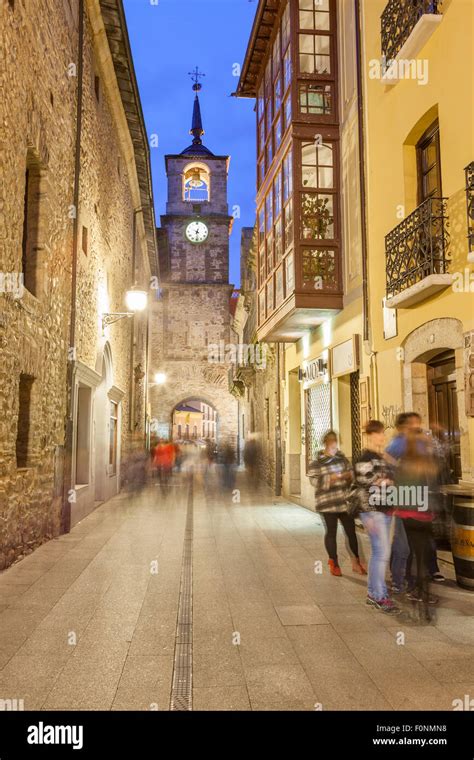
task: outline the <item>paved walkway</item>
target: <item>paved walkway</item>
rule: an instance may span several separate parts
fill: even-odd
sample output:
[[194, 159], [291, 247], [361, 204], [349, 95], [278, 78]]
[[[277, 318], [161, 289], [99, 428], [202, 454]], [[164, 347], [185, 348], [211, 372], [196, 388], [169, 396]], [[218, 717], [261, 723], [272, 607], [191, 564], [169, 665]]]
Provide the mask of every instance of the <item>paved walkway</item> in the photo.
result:
[[[430, 625], [417, 624], [410, 605], [397, 619], [365, 607], [366, 580], [353, 574], [340, 537], [343, 578], [328, 575], [319, 516], [305, 509], [273, 498], [265, 492], [250, 492], [239, 474], [240, 504], [214, 482], [195, 484], [193, 496], [193, 626], [192, 693], [194, 710], [342, 709], [452, 709], [452, 700], [474, 694], [474, 595], [457, 588], [452, 581], [435, 589], [443, 598]], [[189, 487], [184, 479], [176, 479], [164, 497], [157, 486], [151, 486], [138, 497], [123, 493], [97, 509], [68, 534], [48, 543], [0, 575], [0, 699], [24, 699], [25, 709], [169, 710], [173, 674], [176, 630]], [[322, 561], [322, 573], [315, 572], [315, 563]]]

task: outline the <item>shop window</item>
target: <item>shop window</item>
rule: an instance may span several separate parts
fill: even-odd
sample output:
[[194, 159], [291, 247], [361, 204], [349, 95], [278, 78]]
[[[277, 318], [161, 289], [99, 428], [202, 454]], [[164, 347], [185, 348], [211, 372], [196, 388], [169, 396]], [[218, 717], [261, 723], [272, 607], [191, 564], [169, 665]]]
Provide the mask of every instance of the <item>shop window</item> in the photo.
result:
[[323, 447], [322, 438], [325, 432], [330, 429], [332, 424], [331, 409], [331, 390], [330, 383], [320, 383], [305, 390], [306, 434], [306, 467], [308, 470], [309, 463], [315, 459], [319, 450]]
[[33, 438], [32, 431], [32, 396], [34, 380], [33, 376], [25, 374], [21, 374], [19, 380], [19, 404], [17, 422], [16, 453], [16, 462], [17, 468], [25, 468], [29, 466], [31, 458]]

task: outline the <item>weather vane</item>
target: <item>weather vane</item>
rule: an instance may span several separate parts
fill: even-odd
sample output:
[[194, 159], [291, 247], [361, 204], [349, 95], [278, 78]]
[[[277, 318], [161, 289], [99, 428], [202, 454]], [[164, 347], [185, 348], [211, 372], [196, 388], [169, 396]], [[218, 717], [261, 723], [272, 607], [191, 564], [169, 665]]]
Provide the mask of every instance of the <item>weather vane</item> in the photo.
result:
[[193, 85], [193, 90], [196, 92], [200, 91], [202, 87], [201, 83], [199, 82], [199, 78], [201, 78], [205, 76], [205, 74], [199, 71], [199, 69], [197, 65], [195, 70], [191, 72], [189, 72], [189, 77], [190, 75], [193, 80], [194, 84]]

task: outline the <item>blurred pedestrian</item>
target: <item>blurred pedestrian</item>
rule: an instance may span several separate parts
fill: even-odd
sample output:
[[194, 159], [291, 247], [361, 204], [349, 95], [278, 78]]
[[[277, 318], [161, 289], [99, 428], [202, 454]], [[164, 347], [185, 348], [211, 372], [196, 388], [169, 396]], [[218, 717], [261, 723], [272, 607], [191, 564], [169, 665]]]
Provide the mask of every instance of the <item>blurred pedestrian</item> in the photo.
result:
[[405, 451], [400, 459], [395, 476], [397, 499], [396, 515], [403, 520], [410, 549], [416, 563], [416, 577], [414, 587], [406, 594], [411, 601], [433, 604], [439, 600], [429, 593], [430, 565], [433, 549], [433, 535], [432, 531], [433, 513], [430, 503], [430, 493], [436, 483], [436, 463], [431, 452], [426, 444], [426, 437], [421, 433], [411, 429], [407, 434]]
[[359, 558], [359, 551], [354, 518], [347, 512], [349, 488], [353, 478], [352, 468], [348, 460], [339, 449], [337, 435], [333, 430], [326, 432], [323, 438], [324, 449], [318, 452], [316, 459], [309, 464], [308, 474], [310, 481], [315, 490], [315, 509], [320, 513], [325, 526], [325, 547], [329, 557], [328, 563], [331, 574], [335, 576], [341, 576], [342, 572], [339, 565], [337, 550], [337, 530], [339, 521], [347, 537], [352, 556], [352, 568], [355, 573], [366, 574], [366, 570]]
[[231, 442], [228, 440], [224, 442], [221, 451], [220, 456], [222, 468], [222, 485], [225, 490], [231, 490], [234, 488], [235, 480], [236, 453], [234, 447]]
[[[403, 520], [399, 517], [394, 516], [394, 525], [390, 564], [392, 580], [392, 592], [399, 595], [405, 591], [407, 581], [411, 583], [411, 575], [410, 549]], [[421, 416], [414, 412], [408, 412], [398, 414], [395, 424], [396, 432], [386, 449], [386, 453], [394, 466], [398, 466], [399, 460], [405, 454], [407, 434], [412, 430], [417, 431], [421, 430]]]
[[167, 487], [171, 478], [173, 468], [175, 461], [175, 449], [172, 442], [162, 440], [157, 443], [154, 454], [154, 465], [161, 488], [163, 490]]
[[255, 436], [251, 434], [246, 441], [244, 446], [243, 457], [244, 464], [248, 482], [253, 489], [258, 488], [260, 479], [260, 446]]
[[396, 613], [400, 611], [389, 595], [386, 583], [386, 573], [390, 555], [391, 510], [387, 496], [387, 491], [393, 484], [393, 468], [382, 453], [385, 441], [384, 424], [377, 420], [370, 420], [365, 427], [367, 443], [355, 465], [355, 479], [360, 499], [360, 518], [369, 536], [371, 547], [371, 553], [368, 571], [368, 590], [367, 603], [386, 613]]

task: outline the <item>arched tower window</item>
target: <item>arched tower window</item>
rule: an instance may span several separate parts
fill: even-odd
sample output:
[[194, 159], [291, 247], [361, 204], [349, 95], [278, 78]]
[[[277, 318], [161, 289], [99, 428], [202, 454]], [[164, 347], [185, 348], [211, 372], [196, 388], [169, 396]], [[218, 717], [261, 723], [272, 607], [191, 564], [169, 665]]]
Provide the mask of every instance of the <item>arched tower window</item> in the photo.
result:
[[210, 174], [208, 168], [203, 164], [195, 164], [186, 168], [183, 178], [183, 200], [193, 202], [201, 202], [210, 200]]

